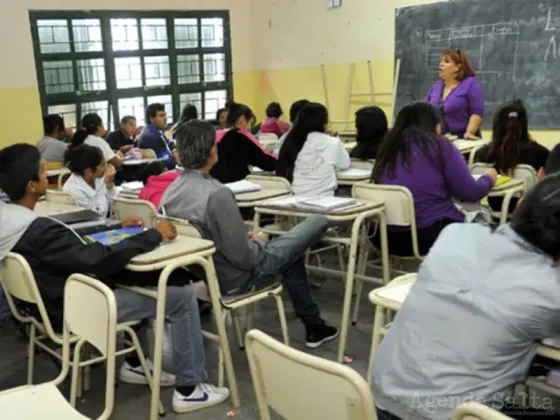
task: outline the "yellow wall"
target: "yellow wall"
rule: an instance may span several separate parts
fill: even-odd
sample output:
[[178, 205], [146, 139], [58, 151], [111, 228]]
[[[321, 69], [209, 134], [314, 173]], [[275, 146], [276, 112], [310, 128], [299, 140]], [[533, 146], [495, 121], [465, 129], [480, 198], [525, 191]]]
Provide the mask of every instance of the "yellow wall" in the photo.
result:
[[[256, 84], [255, 111], [259, 117], [263, 117], [265, 107], [272, 100], [280, 102], [286, 110], [293, 101], [302, 98], [325, 102], [321, 77], [320, 65], [325, 63], [331, 120], [345, 120], [347, 114], [349, 69], [352, 62], [357, 63], [353, 91], [362, 93], [369, 92], [366, 61], [372, 60], [375, 92], [391, 92], [393, 83], [394, 33], [394, 8], [423, 3], [432, 3], [438, 0], [359, 0], [345, 1], [340, 9], [326, 11], [326, 1], [318, 0], [254, 0], [251, 11], [253, 38], [257, 41], [253, 48], [253, 78]], [[554, 144], [560, 140], [559, 131], [532, 130], [533, 136], [542, 143]], [[391, 109], [391, 97], [378, 96], [375, 101], [383, 106], [388, 116]], [[367, 97], [352, 100], [351, 119], [355, 108], [369, 103]]]
[[190, 9], [213, 10], [230, 10], [235, 96], [252, 105], [255, 96], [252, 70], [252, 50], [246, 46], [252, 41], [249, 11], [250, 0], [162, 0], [155, 2], [151, 0], [98, 0], [94, 2], [83, 0], [18, 0], [2, 2], [1, 8], [2, 22], [0, 26], [0, 46], [4, 59], [0, 68], [0, 123], [3, 128], [0, 138], [0, 148], [20, 141], [35, 143], [42, 133], [41, 114], [28, 12], [30, 10], [89, 10], [93, 9], [148, 10], [160, 9], [165, 10], [186, 10]]

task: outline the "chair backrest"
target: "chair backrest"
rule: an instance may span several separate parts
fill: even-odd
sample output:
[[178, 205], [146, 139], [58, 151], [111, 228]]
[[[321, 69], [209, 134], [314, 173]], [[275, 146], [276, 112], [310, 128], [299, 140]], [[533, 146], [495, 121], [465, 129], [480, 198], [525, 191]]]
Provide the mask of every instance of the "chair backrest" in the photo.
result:
[[249, 175], [246, 179], [251, 182], [261, 185], [262, 188], [273, 189], [281, 190], [291, 194], [292, 190], [291, 185], [287, 179], [280, 177], [276, 176], [258, 175]]
[[[0, 280], [9, 306], [13, 316], [19, 321], [25, 323], [34, 322], [43, 326], [50, 337], [55, 337], [54, 333], [35, 279], [31, 269], [25, 258], [16, 253], [8, 253], [0, 264]], [[36, 305], [41, 319], [36, 319], [32, 317], [28, 317], [21, 314], [16, 305], [14, 298], [24, 302]]]
[[47, 161], [45, 166], [47, 170], [54, 170], [59, 169], [63, 167], [63, 163], [62, 162], [52, 161]]
[[150, 149], [139, 149], [143, 159], [156, 159], [157, 157], [157, 156], [154, 150]]
[[288, 419], [307, 419], [370, 420], [375, 418], [372, 393], [364, 379], [354, 370], [346, 366], [301, 352], [285, 345], [258, 330], [250, 330], [246, 336], [246, 349], [260, 413], [260, 419], [270, 420], [269, 407], [282, 417]]
[[407, 188], [400, 186], [383, 185], [367, 183], [358, 183], [353, 186], [352, 194], [353, 198], [360, 200], [382, 202], [385, 204], [385, 212], [388, 225], [401, 226], [410, 226], [416, 228], [416, 222], [413, 197], [411, 193]]
[[[117, 309], [114, 293], [109, 287], [97, 280], [81, 274], [74, 274], [66, 280], [64, 295], [64, 347], [69, 346], [70, 333], [78, 338], [78, 342], [87, 342], [96, 348], [107, 360], [106, 391], [105, 410], [99, 419], [108, 419], [113, 409], [114, 403], [114, 393], [116, 353]], [[74, 351], [79, 351], [79, 344]]]
[[153, 219], [159, 213], [152, 203], [148, 201], [136, 199], [129, 199], [118, 197], [113, 200], [113, 211], [116, 217], [120, 222], [130, 217], [139, 217], [143, 222], [145, 227], [149, 228], [153, 227]]
[[65, 192], [52, 190], [47, 190], [46, 195], [46, 200], [51, 202], [78, 206], [77, 202], [73, 195]]
[[351, 168], [361, 169], [368, 170], [372, 171], [375, 163], [375, 161], [373, 160], [366, 160], [366, 161], [358, 159], [351, 159], [351, 165], [350, 163]]
[[473, 402], [469, 402], [461, 405], [455, 411], [452, 417], [452, 420], [513, 420], [512, 418], [488, 407], [484, 405], [477, 403]]

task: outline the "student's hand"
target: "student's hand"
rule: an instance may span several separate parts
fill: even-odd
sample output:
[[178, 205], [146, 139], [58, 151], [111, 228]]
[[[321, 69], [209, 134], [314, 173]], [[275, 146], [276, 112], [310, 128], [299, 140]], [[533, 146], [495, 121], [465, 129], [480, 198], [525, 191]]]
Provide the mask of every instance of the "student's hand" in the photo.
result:
[[167, 241], [174, 240], [177, 236], [177, 230], [174, 224], [169, 221], [165, 220], [161, 220], [156, 226], [155, 229], [159, 232], [162, 237], [162, 240]]
[[479, 137], [474, 134], [467, 132], [464, 135], [464, 139], [467, 140], [480, 140], [480, 137]]
[[493, 186], [496, 182], [498, 177], [498, 173], [497, 172], [494, 168], [491, 168], [486, 171], [486, 175], [490, 176], [492, 178], [493, 184]]
[[176, 163], [179, 164], [180, 162], [178, 152], [179, 151], [175, 150], [172, 153], [172, 155]]
[[124, 154], [128, 153], [132, 148], [134, 146], [130, 145], [126, 145], [126, 146], [121, 147], [119, 151]]
[[129, 217], [122, 222], [122, 227], [126, 228], [127, 227], [143, 227], [143, 220], [138, 217]]
[[111, 164], [107, 164], [107, 165], [104, 176], [105, 182], [107, 184], [111, 184], [115, 181], [114, 180], [116, 174], [116, 170], [115, 167]]

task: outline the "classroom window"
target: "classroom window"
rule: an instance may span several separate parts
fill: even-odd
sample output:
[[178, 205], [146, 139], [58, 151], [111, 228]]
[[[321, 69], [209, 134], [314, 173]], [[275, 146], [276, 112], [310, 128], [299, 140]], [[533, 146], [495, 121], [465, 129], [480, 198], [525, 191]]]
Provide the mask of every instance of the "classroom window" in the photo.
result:
[[201, 118], [213, 119], [217, 110], [223, 106], [232, 92], [231, 49], [228, 11], [189, 12], [173, 11], [30, 11], [30, 17], [42, 111], [46, 113], [59, 113], [64, 117], [67, 126], [76, 127], [85, 113], [97, 112], [109, 130], [115, 129], [123, 115], [134, 115], [143, 126], [146, 106], [154, 101], [165, 104], [169, 124], [178, 120], [183, 107], [190, 102], [196, 106]]

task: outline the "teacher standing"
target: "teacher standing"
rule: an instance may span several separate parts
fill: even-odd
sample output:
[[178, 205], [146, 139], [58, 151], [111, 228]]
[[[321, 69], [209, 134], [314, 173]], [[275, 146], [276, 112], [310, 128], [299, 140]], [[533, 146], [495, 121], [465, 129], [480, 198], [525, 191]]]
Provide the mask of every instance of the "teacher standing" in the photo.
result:
[[440, 109], [442, 116], [443, 133], [455, 135], [462, 139], [473, 140], [480, 139], [480, 129], [484, 115], [484, 97], [482, 88], [475, 76], [475, 72], [466, 54], [458, 49], [448, 49], [441, 54], [439, 69], [440, 80], [432, 86], [426, 97], [427, 102]]

